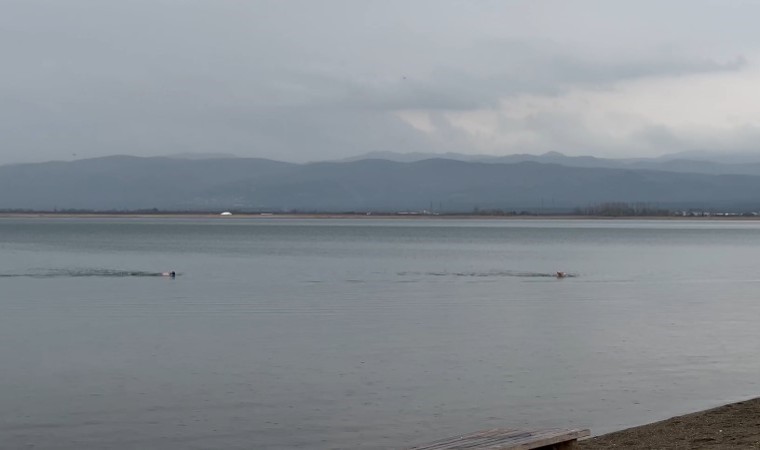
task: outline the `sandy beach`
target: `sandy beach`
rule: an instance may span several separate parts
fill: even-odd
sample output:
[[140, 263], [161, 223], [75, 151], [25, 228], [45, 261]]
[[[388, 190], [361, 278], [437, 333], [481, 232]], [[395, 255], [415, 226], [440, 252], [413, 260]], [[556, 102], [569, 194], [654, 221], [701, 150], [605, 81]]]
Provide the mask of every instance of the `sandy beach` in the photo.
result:
[[579, 442], [578, 448], [584, 450], [598, 450], [614, 448], [627, 449], [751, 449], [760, 448], [760, 398], [726, 405], [712, 409], [675, 417], [662, 421], [592, 438]]

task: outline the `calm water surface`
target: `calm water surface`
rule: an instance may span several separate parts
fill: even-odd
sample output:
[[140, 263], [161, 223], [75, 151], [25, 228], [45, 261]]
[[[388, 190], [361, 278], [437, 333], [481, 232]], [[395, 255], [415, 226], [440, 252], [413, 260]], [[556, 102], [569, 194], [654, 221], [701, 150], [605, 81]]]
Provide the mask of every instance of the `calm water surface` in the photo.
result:
[[[674, 221], [283, 220], [279, 219], [7, 219], [0, 219], [0, 447], [50, 449], [188, 449], [397, 448], [458, 433], [495, 426], [585, 426], [598, 434], [728, 402], [760, 395], [760, 326], [760, 222]], [[559, 269], [574, 276], [559, 280], [548, 276]], [[159, 274], [174, 269], [180, 274], [173, 280]]]

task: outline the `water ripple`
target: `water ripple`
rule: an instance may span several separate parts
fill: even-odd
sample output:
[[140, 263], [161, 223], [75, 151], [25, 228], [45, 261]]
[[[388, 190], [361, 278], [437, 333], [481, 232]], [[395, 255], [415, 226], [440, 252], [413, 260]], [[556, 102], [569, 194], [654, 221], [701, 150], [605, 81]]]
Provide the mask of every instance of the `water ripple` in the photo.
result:
[[425, 276], [448, 277], [511, 277], [534, 278], [574, 278], [578, 276], [577, 274], [562, 272], [551, 272], [547, 273], [543, 272], [500, 271], [472, 272], [445, 272], [399, 272], [398, 276]]
[[[89, 277], [166, 277], [170, 276], [170, 272], [160, 272], [125, 270], [99, 269], [36, 269], [27, 272], [17, 273], [0, 273], [0, 278], [17, 278], [21, 277], [34, 278], [48, 278]], [[182, 274], [175, 273], [176, 277]]]

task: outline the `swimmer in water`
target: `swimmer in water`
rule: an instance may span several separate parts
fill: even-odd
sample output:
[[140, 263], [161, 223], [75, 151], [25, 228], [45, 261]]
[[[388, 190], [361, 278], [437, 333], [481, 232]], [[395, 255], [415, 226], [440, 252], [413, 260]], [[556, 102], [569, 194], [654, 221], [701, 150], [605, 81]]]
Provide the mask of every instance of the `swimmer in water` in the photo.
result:
[[171, 271], [170, 273], [170, 277], [173, 278], [175, 278], [176, 274], [175, 271]]

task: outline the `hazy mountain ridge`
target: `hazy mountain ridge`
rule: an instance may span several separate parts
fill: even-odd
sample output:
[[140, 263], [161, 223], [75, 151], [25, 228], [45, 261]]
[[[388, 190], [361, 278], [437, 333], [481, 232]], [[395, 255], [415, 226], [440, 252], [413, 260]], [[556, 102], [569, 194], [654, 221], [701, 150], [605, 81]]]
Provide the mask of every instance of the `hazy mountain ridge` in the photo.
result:
[[187, 159], [115, 156], [67, 162], [0, 166], [0, 209], [91, 209], [102, 210], [159, 208], [165, 210], [192, 210], [237, 209], [285, 211], [389, 211], [430, 209], [447, 212], [468, 212], [475, 208], [486, 209], [562, 211], [604, 202], [645, 202], [665, 208], [724, 208], [760, 209], [760, 176], [742, 175], [711, 175], [638, 169], [578, 167], [527, 161], [513, 163], [469, 162], [438, 158], [406, 163], [367, 159], [351, 162], [327, 162], [296, 164], [253, 158]]
[[426, 153], [399, 153], [387, 151], [388, 152], [373, 152], [341, 160], [338, 162], [352, 162], [367, 159], [379, 159], [400, 162], [415, 162], [424, 160], [441, 158], [469, 162], [496, 163], [509, 163], [532, 162], [558, 164], [570, 167], [583, 167], [633, 169], [656, 170], [670, 172], [714, 174], [729, 174], [760, 175], [760, 157], [755, 157], [737, 154], [727, 155], [721, 155], [705, 152], [686, 152], [676, 153], [655, 158], [625, 158], [621, 159], [603, 158], [591, 156], [570, 156], [557, 152], [548, 152], [540, 155], [524, 154], [516, 154], [500, 156], [451, 153], [440, 154]]

